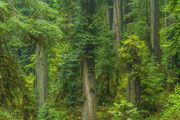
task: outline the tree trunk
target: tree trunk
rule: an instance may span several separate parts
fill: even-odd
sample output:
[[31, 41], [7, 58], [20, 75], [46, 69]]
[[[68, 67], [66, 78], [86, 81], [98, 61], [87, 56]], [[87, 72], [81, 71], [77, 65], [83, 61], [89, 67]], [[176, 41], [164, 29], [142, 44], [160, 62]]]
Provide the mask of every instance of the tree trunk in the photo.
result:
[[140, 77], [137, 75], [131, 75], [131, 72], [132, 74], [134, 67], [133, 69], [133, 64], [137, 64], [139, 63], [131, 62], [133, 63], [129, 63], [128, 67], [129, 73], [128, 84], [127, 93], [127, 97], [128, 101], [133, 103], [134, 105], [138, 106], [140, 102], [140, 97], [141, 93], [140, 95], [141, 88]]
[[[118, 61], [119, 57], [118, 59], [119, 56], [118, 49], [119, 48], [122, 37], [121, 34], [122, 36], [122, 0], [114, 0], [113, 7], [113, 20], [114, 18], [113, 23], [113, 32], [115, 36], [115, 41], [116, 55], [117, 55], [116, 58], [117, 60], [115, 61]], [[119, 73], [120, 69], [118, 63], [119, 62], [116, 62], [116, 63], [118, 67], [116, 69], [116, 83], [115, 90], [116, 88], [115, 92], [117, 89], [117, 87], [119, 83]], [[115, 93], [116, 95], [116, 92]]]
[[[82, 55], [82, 72], [83, 88], [83, 92], [84, 102], [82, 110], [82, 120], [96, 120], [96, 89], [95, 70], [95, 60], [94, 53], [95, 47], [93, 43], [92, 42], [88, 42], [84, 47], [84, 51]], [[85, 1], [81, 1], [82, 15], [85, 18], [82, 18], [82, 22], [87, 22], [85, 23], [87, 24], [83, 25], [84, 31], [85, 31], [90, 35], [93, 37], [90, 39], [94, 39], [97, 31], [96, 32], [96, 27], [91, 24], [94, 22], [94, 16], [96, 13], [96, 0], [87, 0]], [[90, 26], [92, 27], [89, 27]]]
[[[38, 116], [37, 117], [39, 120], [39, 112], [42, 118], [46, 120], [47, 118], [48, 112], [49, 111], [45, 109], [45, 106], [47, 106], [48, 92], [48, 50], [45, 43], [45, 35], [41, 34], [38, 38], [36, 44], [36, 99]], [[45, 19], [47, 18], [43, 14], [39, 12], [39, 19]], [[46, 3], [49, 1], [47, 0], [39, 0]], [[43, 109], [43, 115], [41, 112]]]
[[41, 41], [37, 41], [36, 52], [36, 92], [37, 108], [38, 110], [42, 108], [47, 102], [48, 92], [48, 51], [43, 40], [39, 40]]
[[149, 49], [149, 51], [153, 51], [150, 49], [152, 49], [151, 45], [152, 47], [151, 43], [151, 39], [150, 30], [150, 26], [149, 13], [149, 2], [148, 1], [150, 0], [146, 0], [145, 4], [146, 10], [146, 23], [148, 28], [146, 42]]
[[141, 85], [139, 77], [135, 76], [130, 76], [128, 79], [128, 92], [127, 90], [128, 101], [133, 103], [133, 104], [138, 106], [140, 102], [140, 92], [141, 88], [140, 83]]
[[160, 44], [159, 29], [159, 0], [151, 0], [151, 40], [152, 44], [151, 42], [152, 48], [152, 52], [156, 62], [160, 62]]
[[114, 26], [113, 30], [114, 28], [115, 38], [115, 43], [117, 46], [118, 47], [119, 47], [121, 38], [121, 35], [122, 31], [121, 32], [122, 26], [122, 17], [121, 12], [122, 14], [121, 9], [122, 11], [121, 6], [123, 6], [119, 3], [121, 3], [120, 0], [114, 0]]
[[113, 28], [113, 0], [108, 0], [108, 7], [109, 7], [107, 11], [107, 23], [111, 31]]
[[82, 120], [95, 120], [96, 118], [96, 91], [95, 74], [95, 70], [94, 72], [95, 67], [94, 60], [91, 58], [85, 55], [82, 55], [82, 72], [83, 84], [83, 88], [84, 104], [82, 114]]

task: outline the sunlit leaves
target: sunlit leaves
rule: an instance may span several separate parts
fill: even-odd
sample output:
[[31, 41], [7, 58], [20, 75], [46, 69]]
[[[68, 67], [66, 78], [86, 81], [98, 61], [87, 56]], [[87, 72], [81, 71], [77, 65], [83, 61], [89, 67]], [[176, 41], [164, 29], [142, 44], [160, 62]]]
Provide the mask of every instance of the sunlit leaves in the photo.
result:
[[[7, 12], [9, 10], [7, 8], [8, 4], [6, 2], [0, 1], [0, 10], [3, 11]], [[1, 14], [2, 14], [2, 13], [1, 12]]]
[[126, 62], [127, 66], [130, 63], [135, 64], [139, 64], [143, 63], [144, 58], [147, 58], [148, 56], [148, 50], [144, 42], [140, 40], [139, 39], [137, 36], [130, 36], [127, 40], [123, 41], [123, 45], [124, 46], [120, 47], [119, 52], [121, 59]]
[[48, 17], [52, 19], [56, 19], [59, 15], [59, 12], [56, 10], [50, 7], [49, 6], [48, 4], [39, 0], [33, 0], [35, 1], [31, 3], [32, 5], [31, 6], [34, 10], [36, 15], [34, 16], [36, 17], [40, 16], [44, 16], [46, 19]]
[[113, 108], [112, 106], [109, 112], [112, 114], [112, 117], [113, 115], [112, 120], [122, 120], [120, 119], [125, 120], [131, 120], [140, 119], [140, 115], [139, 112], [135, 106], [131, 103], [126, 100], [122, 99], [121, 101], [117, 103], [115, 102], [113, 106]]

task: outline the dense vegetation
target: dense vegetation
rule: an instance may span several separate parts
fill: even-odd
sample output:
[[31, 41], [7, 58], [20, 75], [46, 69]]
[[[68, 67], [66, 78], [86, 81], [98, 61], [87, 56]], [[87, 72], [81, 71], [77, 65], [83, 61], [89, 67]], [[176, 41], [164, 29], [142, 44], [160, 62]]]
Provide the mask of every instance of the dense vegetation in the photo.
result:
[[0, 0], [0, 120], [103, 120], [180, 120], [180, 0]]

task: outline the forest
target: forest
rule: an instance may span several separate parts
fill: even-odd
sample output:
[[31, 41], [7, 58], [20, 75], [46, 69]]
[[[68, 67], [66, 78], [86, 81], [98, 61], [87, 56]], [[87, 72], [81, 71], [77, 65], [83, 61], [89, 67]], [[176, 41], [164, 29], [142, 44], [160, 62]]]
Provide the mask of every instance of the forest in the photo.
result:
[[180, 120], [180, 0], [0, 0], [0, 120]]

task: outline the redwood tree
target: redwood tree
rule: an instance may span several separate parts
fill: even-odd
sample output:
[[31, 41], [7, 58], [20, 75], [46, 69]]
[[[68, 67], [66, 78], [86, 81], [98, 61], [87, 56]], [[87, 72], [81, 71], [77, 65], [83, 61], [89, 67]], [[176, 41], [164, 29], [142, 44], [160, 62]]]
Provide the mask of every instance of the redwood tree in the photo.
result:
[[[95, 61], [94, 54], [95, 46], [93, 42], [93, 41], [95, 42], [96, 29], [93, 23], [94, 23], [95, 16], [96, 12], [96, 0], [81, 0], [80, 4], [81, 10], [81, 22], [83, 31], [83, 35], [81, 39], [85, 44], [83, 47], [83, 52], [81, 56], [82, 60], [82, 72], [83, 88], [83, 92], [84, 102], [82, 112], [82, 120], [95, 120], [96, 118], [96, 89], [95, 70]], [[85, 36], [87, 37], [84, 37]]]
[[160, 13], [159, 8], [160, 10], [159, 5], [159, 0], [151, 0], [151, 41], [152, 49], [152, 53], [155, 59], [155, 61], [159, 62], [160, 60], [160, 42], [159, 27], [159, 11]]

